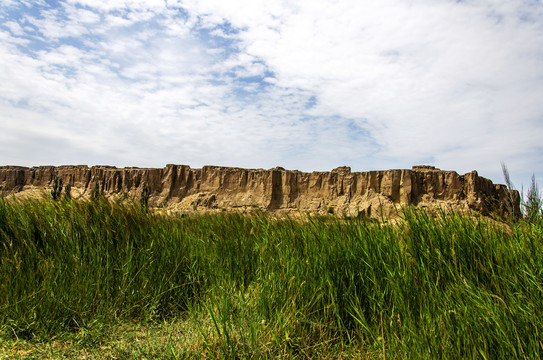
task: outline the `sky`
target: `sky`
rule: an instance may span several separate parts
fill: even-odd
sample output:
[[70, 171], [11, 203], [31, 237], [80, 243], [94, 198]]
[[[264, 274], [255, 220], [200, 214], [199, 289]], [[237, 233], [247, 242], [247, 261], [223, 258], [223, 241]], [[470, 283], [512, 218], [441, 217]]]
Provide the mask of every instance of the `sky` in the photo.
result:
[[497, 183], [504, 183], [501, 164], [506, 163], [516, 188], [528, 187], [533, 173], [543, 186], [543, 2], [539, 0], [228, 0], [0, 0], [0, 165], [32, 166], [72, 164], [160, 167], [170, 163], [197, 167], [213, 165], [268, 169], [276, 166], [304, 171], [328, 171], [339, 166], [350, 166], [353, 171], [405, 168], [425, 164], [462, 174], [474, 170]]

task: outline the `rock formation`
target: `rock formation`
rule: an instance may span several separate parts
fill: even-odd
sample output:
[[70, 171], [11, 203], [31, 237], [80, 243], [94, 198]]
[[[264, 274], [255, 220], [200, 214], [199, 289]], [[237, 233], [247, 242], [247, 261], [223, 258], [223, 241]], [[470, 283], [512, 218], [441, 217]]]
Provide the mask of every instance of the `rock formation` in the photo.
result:
[[395, 215], [402, 206], [425, 207], [432, 212], [440, 208], [447, 210], [466, 211], [474, 210], [484, 215], [516, 216], [520, 214], [520, 198], [517, 191], [509, 191], [505, 185], [495, 185], [488, 179], [478, 176], [476, 171], [461, 175], [453, 171], [444, 171], [428, 166], [415, 166], [411, 169], [358, 172], [351, 172], [350, 167], [340, 167], [328, 172], [305, 172], [285, 170], [279, 167], [267, 170], [206, 166], [200, 169], [193, 169], [185, 165], [169, 165], [161, 169], [139, 168], [131, 167], [122, 169], [108, 166], [42, 166], [29, 168], [13, 166], [0, 166], [0, 191], [4, 194], [14, 193], [16, 197], [47, 194], [56, 176], [61, 178], [64, 184], [70, 183], [74, 198], [88, 198], [94, 189], [98, 189], [108, 198], [131, 198], [138, 200], [144, 185], [150, 190], [149, 205], [179, 212], [263, 209], [267, 211], [297, 211], [319, 213], [333, 212], [340, 215], [381, 217]]

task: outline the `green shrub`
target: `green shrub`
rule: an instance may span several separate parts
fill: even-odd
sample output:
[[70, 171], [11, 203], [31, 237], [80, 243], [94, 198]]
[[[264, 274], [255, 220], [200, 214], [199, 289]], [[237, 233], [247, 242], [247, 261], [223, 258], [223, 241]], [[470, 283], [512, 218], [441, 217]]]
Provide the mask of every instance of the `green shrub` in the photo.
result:
[[140, 197], [140, 204], [143, 211], [146, 212], [148, 211], [148, 203], [150, 195], [150, 192], [148, 187], [147, 184], [143, 184], [143, 185]]
[[53, 200], [55, 200], [59, 199], [62, 192], [63, 186], [62, 182], [62, 178], [59, 178], [58, 176], [54, 178], [52, 188], [51, 193]]

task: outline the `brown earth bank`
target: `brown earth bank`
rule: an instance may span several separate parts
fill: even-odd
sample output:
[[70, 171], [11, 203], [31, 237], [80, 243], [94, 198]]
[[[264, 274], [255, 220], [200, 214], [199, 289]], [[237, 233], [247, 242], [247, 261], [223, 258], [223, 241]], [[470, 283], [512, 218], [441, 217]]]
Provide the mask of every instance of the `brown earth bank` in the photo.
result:
[[308, 212], [316, 214], [334, 213], [339, 215], [376, 217], [396, 215], [402, 206], [413, 206], [434, 211], [440, 209], [464, 212], [475, 211], [485, 216], [516, 217], [520, 216], [520, 197], [518, 191], [511, 191], [504, 185], [494, 184], [474, 171], [461, 175], [454, 171], [444, 171], [431, 166], [415, 166], [411, 169], [384, 170], [352, 173], [350, 167], [340, 167], [328, 172], [313, 172], [309, 173], [277, 167], [269, 170], [210, 166], [194, 169], [186, 165], [170, 165], [163, 168], [118, 168], [110, 166], [94, 166], [78, 165], [25, 167], [15, 166], [0, 166], [0, 192], [4, 195], [12, 194], [17, 198], [32, 196], [49, 196], [55, 178], [62, 179], [64, 185], [70, 184], [72, 198], [89, 198], [92, 192], [98, 190], [106, 197], [112, 199], [132, 198], [138, 202], [145, 187], [149, 190], [149, 207], [160, 207], [172, 212], [197, 212], [234, 211], [258, 209], [273, 212]]

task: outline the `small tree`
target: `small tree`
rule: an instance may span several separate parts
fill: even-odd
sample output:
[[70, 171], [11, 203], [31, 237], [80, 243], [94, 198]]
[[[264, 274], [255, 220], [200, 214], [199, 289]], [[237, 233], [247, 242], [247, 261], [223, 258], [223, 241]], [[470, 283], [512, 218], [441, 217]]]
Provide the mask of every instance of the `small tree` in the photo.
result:
[[[523, 211], [525, 217], [531, 220], [535, 219], [535, 217], [543, 215], [542, 211], [543, 203], [543, 199], [539, 191], [537, 183], [535, 178], [535, 174], [533, 174], [531, 183], [525, 198], [523, 190], [521, 192], [521, 203]], [[502, 161], [502, 170], [506, 184], [509, 190], [515, 190], [513, 185], [506, 165]], [[510, 197], [510, 206], [512, 207], [513, 202], [511, 194]]]
[[533, 174], [531, 184], [529, 188], [526, 196], [526, 200], [523, 204], [526, 214], [527, 218], [532, 220], [537, 217], [541, 215], [543, 200], [539, 191], [537, 183], [535, 178], [535, 174]]
[[56, 201], [60, 196], [62, 192], [63, 185], [62, 182], [62, 178], [60, 178], [57, 176], [56, 176], [53, 181], [53, 186], [51, 192], [53, 199], [54, 200]]
[[65, 187], [65, 198], [67, 199], [71, 199], [71, 186], [70, 182], [68, 182]]
[[143, 211], [147, 212], [148, 210], [148, 202], [150, 195], [150, 191], [146, 183], [143, 184], [141, 195], [140, 198], [140, 203], [143, 210]]

